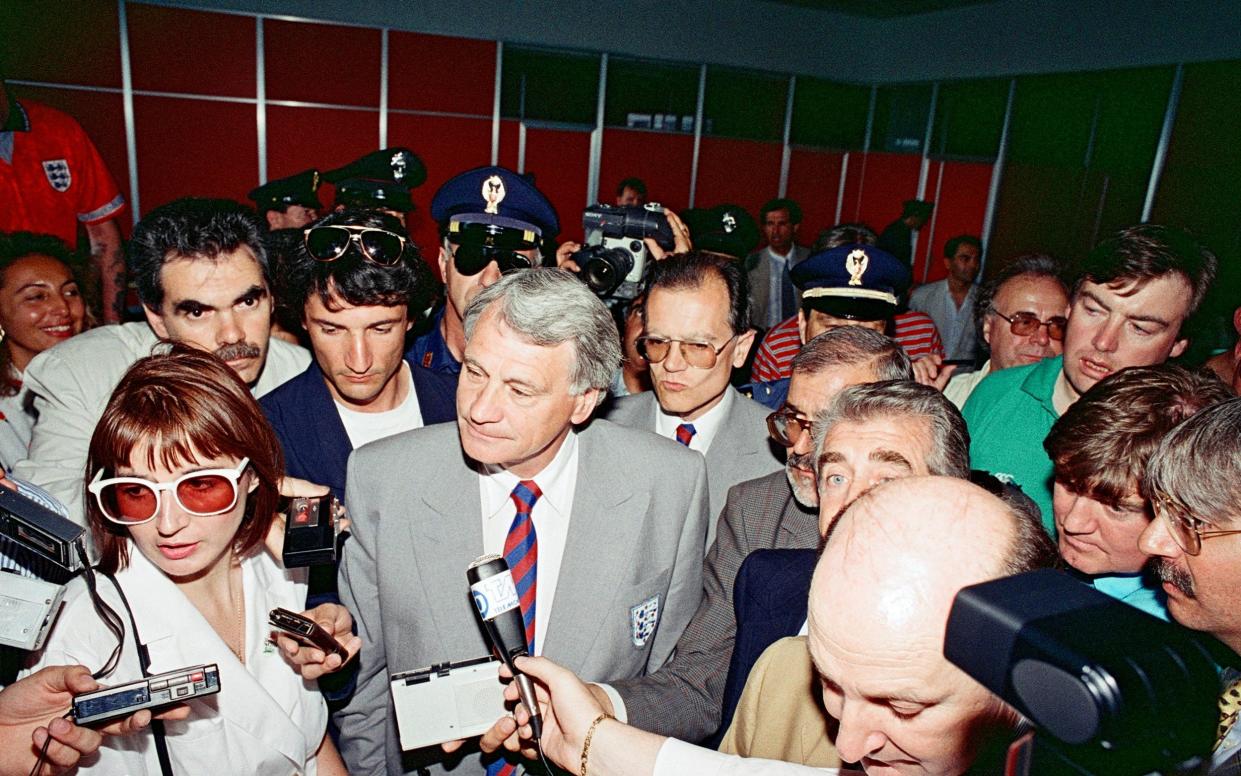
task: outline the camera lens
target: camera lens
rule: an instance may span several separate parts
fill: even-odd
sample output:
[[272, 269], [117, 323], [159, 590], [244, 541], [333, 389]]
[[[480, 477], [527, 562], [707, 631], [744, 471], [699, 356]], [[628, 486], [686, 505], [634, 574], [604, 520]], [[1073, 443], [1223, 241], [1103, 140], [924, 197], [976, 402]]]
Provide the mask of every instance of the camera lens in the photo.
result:
[[632, 255], [625, 251], [617, 249], [597, 251], [590, 257], [582, 268], [582, 276], [587, 284], [597, 295], [606, 296], [616, 289], [633, 268], [634, 262]]

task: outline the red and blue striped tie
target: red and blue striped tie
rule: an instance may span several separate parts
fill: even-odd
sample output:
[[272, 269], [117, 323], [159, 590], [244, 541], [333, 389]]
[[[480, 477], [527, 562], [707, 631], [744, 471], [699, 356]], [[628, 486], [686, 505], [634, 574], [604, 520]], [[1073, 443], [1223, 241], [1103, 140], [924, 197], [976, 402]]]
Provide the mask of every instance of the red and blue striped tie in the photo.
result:
[[542, 494], [537, 484], [530, 479], [518, 483], [510, 495], [517, 510], [504, 544], [504, 556], [512, 575], [520, 601], [524, 620], [527, 643], [530, 654], [535, 654], [535, 632], [538, 546], [536, 532], [532, 517], [533, 507]]
[[677, 426], [675, 433], [677, 442], [688, 448], [696, 432], [695, 428], [692, 424], [684, 423]]
[[[537, 581], [537, 560], [538, 552], [536, 531], [532, 517], [533, 507], [542, 494], [537, 484], [531, 480], [523, 480], [513, 489], [511, 496], [516, 508], [516, 513], [506, 538], [503, 554], [512, 575], [519, 598], [524, 621], [528, 650], [532, 656], [535, 652], [536, 603]], [[487, 776], [509, 776], [515, 772], [516, 766], [502, 758], [490, 763], [486, 770]]]

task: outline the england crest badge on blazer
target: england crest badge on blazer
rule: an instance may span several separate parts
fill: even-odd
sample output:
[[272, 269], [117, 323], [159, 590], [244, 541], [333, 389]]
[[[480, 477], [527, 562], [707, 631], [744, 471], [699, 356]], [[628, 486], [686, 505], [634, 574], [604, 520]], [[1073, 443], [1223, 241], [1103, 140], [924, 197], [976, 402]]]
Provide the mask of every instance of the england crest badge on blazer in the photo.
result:
[[56, 159], [43, 161], [42, 164], [47, 179], [52, 188], [59, 192], [64, 192], [68, 190], [72, 182], [71, 172], [66, 159]]
[[632, 640], [635, 647], [643, 648], [654, 633], [658, 624], [660, 596], [658, 594], [635, 606], [631, 607], [630, 614]]

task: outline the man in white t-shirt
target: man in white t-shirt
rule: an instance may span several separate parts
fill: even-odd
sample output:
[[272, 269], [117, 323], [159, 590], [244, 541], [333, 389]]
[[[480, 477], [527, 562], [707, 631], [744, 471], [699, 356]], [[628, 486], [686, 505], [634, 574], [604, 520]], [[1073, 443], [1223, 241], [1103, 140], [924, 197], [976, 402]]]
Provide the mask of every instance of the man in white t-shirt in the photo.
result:
[[302, 242], [286, 256], [279, 281], [281, 302], [300, 313], [315, 359], [303, 373], [263, 398], [261, 404], [283, 447], [287, 474], [329, 486], [338, 498], [344, 498], [347, 458], [355, 448], [392, 434], [455, 418], [456, 375], [437, 373], [403, 359], [405, 337], [413, 322], [410, 306], [429, 278], [415, 247], [395, 218], [375, 211], [354, 210], [331, 214], [306, 231]]

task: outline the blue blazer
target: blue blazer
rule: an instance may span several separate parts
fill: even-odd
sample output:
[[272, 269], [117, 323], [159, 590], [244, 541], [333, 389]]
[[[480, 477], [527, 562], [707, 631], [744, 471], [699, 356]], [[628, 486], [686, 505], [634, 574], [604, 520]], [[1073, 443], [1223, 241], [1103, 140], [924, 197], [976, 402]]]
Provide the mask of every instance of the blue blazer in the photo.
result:
[[818, 556], [817, 550], [801, 549], [765, 549], [752, 552], [741, 565], [734, 586], [734, 607], [737, 625], [735, 641], [724, 692], [721, 725], [711, 744], [717, 746], [730, 725], [751, 669], [766, 648], [781, 638], [797, 635], [806, 620], [811, 580]]
[[[283, 447], [287, 475], [328, 486], [342, 502], [345, 492], [347, 460], [353, 448], [317, 362], [313, 361], [303, 373], [289, 380], [260, 399], [260, 405]], [[456, 419], [455, 399], [458, 375], [434, 372], [409, 361], [414, 387], [425, 426]]]

